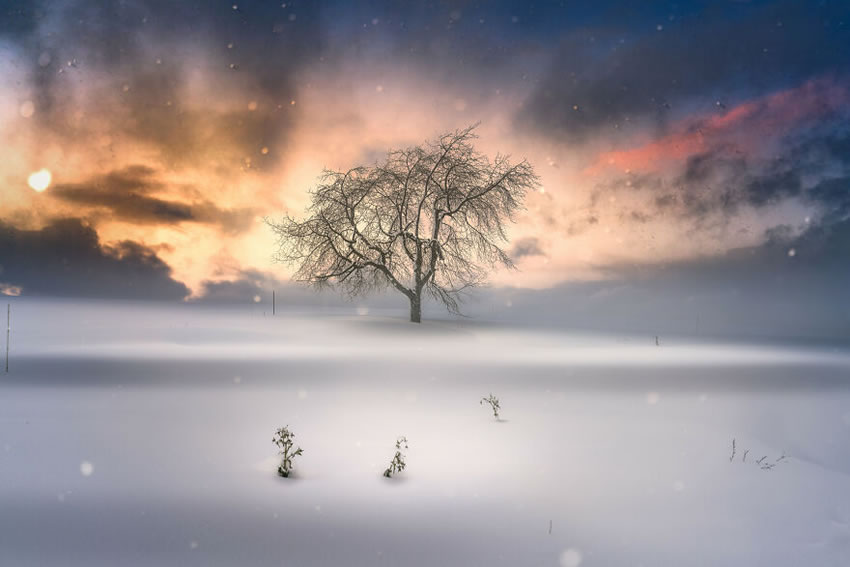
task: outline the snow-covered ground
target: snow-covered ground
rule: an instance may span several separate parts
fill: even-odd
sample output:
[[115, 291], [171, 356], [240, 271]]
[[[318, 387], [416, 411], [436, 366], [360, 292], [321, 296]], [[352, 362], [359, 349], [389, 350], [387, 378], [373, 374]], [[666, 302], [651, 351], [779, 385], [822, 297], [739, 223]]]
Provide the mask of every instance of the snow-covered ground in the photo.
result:
[[[383, 316], [282, 314], [183, 307], [15, 301], [10, 374], [0, 376], [0, 566], [174, 565], [661, 566], [850, 566], [850, 350], [830, 345], [703, 340], [645, 336], [609, 336], [463, 322], [427, 322], [419, 327]], [[292, 479], [277, 478], [273, 430], [288, 423], [303, 450]], [[400, 434], [410, 439], [406, 471], [391, 481], [382, 477]], [[498, 422], [478, 400], [492, 392], [501, 399], [503, 420]], [[788, 457], [768, 471], [754, 462], [773, 463], [784, 454]]]

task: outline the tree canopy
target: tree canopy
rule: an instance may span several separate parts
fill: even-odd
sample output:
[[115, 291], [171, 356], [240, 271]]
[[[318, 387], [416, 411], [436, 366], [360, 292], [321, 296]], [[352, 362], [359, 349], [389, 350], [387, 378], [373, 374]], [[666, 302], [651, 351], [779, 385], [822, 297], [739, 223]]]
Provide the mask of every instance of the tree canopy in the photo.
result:
[[516, 212], [523, 207], [525, 193], [539, 186], [539, 180], [528, 161], [512, 163], [509, 156], [497, 155], [492, 161], [473, 147], [475, 125], [439, 137], [422, 145], [390, 151], [383, 162], [370, 167], [356, 167], [344, 172], [325, 170], [311, 193], [311, 204], [303, 221], [287, 216], [279, 221], [265, 219], [278, 238], [274, 260], [296, 267], [293, 279], [317, 286], [334, 284], [352, 296], [387, 287], [396, 289], [410, 300], [411, 321], [420, 322], [423, 292], [428, 294], [457, 314], [463, 293], [485, 282], [488, 271], [496, 265], [514, 266], [502, 245], [507, 242], [506, 223], [515, 221]]

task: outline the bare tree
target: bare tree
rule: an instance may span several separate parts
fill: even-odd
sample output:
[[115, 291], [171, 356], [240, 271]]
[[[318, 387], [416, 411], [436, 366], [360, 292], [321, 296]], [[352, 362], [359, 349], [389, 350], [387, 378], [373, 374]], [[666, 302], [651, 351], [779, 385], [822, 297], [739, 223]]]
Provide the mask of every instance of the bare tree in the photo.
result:
[[278, 237], [278, 249], [273, 259], [297, 267], [293, 279], [317, 286], [336, 284], [352, 296], [387, 287], [393, 287], [409, 299], [411, 322], [420, 322], [423, 291], [445, 305], [450, 312], [458, 313], [463, 292], [484, 283], [488, 268], [498, 265], [514, 266], [500, 244], [507, 241], [505, 226], [523, 206], [525, 194], [540, 185], [531, 165], [525, 160], [513, 165], [507, 156], [497, 155], [492, 162], [473, 148], [475, 126], [443, 135], [423, 145], [389, 152], [384, 162], [371, 167], [357, 167], [344, 172], [324, 170], [317, 187], [311, 190], [312, 202], [303, 221], [287, 216], [279, 222], [264, 219]]

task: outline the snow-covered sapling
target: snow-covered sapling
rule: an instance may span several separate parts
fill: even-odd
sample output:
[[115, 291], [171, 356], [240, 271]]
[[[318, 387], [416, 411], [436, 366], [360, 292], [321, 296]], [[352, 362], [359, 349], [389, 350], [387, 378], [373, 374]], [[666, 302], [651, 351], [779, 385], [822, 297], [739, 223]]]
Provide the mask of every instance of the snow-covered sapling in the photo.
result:
[[285, 426], [276, 431], [272, 441], [279, 448], [279, 452], [282, 457], [282, 461], [278, 469], [279, 475], [283, 477], [289, 477], [292, 467], [292, 459], [296, 456], [302, 455], [303, 451], [300, 447], [294, 449], [294, 434]]
[[388, 468], [384, 471], [383, 476], [389, 478], [393, 476], [393, 475], [402, 471], [406, 468], [405, 456], [402, 452], [402, 449], [408, 449], [408, 442], [406, 437], [403, 436], [398, 438], [395, 444], [396, 450]]
[[494, 418], [498, 420], [499, 418], [500, 402], [498, 398], [491, 393], [488, 398], [482, 398], [479, 403], [482, 405], [485, 403], [489, 404], [494, 414]]

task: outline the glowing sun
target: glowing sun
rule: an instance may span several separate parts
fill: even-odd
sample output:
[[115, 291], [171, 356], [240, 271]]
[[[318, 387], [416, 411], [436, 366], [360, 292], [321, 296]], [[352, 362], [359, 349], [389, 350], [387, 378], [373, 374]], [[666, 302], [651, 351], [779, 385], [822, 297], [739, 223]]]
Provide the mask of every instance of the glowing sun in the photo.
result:
[[49, 170], [45, 169], [41, 169], [41, 170], [34, 172], [29, 176], [28, 181], [29, 186], [34, 190], [38, 192], [42, 192], [46, 190], [50, 184], [52, 176]]

